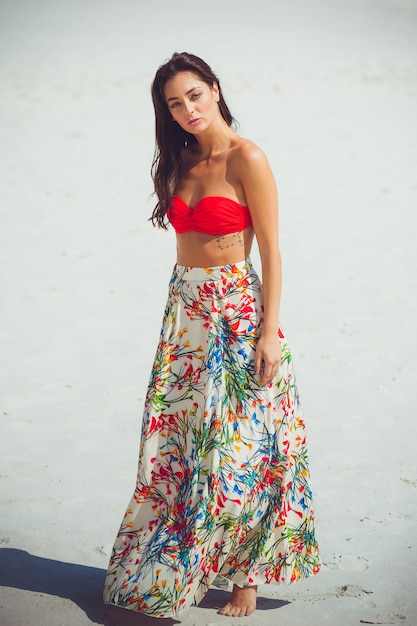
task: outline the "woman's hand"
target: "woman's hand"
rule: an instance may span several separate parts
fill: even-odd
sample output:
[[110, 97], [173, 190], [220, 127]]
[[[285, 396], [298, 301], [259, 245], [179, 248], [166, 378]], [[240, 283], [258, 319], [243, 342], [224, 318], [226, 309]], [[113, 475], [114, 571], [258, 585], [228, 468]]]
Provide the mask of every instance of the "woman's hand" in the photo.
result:
[[282, 351], [281, 343], [279, 342], [278, 331], [274, 334], [261, 334], [261, 335], [257, 343], [255, 357], [255, 374], [260, 375], [260, 385], [264, 386], [271, 383], [277, 374], [279, 369]]

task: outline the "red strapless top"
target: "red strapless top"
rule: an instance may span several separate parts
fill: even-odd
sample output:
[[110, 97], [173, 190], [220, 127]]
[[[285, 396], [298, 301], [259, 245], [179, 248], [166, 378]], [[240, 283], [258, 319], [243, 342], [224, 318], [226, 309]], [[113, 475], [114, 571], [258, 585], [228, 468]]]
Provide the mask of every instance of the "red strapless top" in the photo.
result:
[[178, 196], [173, 195], [171, 207], [167, 212], [168, 218], [175, 230], [177, 234], [193, 231], [211, 235], [225, 235], [241, 231], [252, 225], [252, 221], [248, 207], [240, 204], [236, 201], [222, 196], [208, 196], [198, 201], [194, 208], [189, 207], [184, 200]]

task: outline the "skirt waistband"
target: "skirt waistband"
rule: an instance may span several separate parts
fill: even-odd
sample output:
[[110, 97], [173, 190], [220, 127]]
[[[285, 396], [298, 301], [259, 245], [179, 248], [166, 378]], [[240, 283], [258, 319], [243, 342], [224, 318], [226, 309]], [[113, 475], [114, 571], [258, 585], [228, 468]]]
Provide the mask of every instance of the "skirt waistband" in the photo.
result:
[[206, 267], [201, 267], [187, 266], [175, 264], [174, 269], [174, 274], [183, 279], [189, 281], [220, 281], [224, 279], [243, 275], [254, 269], [250, 257], [242, 261], [222, 266]]

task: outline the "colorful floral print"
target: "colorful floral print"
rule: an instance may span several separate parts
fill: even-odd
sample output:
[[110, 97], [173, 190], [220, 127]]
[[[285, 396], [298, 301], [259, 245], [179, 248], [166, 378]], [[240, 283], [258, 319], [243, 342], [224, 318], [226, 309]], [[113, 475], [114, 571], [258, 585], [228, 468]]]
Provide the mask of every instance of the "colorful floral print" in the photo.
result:
[[200, 601], [218, 574], [238, 585], [296, 582], [318, 572], [320, 565], [315, 535], [304, 423], [289, 348], [281, 328], [279, 332], [283, 349], [279, 373], [271, 385], [261, 387], [254, 372], [254, 356], [257, 339], [262, 329], [262, 286], [250, 260], [213, 269], [175, 266], [170, 283], [169, 294], [145, 405], [136, 489], [126, 512], [113, 549], [104, 590], [105, 602], [161, 617], [170, 617]]

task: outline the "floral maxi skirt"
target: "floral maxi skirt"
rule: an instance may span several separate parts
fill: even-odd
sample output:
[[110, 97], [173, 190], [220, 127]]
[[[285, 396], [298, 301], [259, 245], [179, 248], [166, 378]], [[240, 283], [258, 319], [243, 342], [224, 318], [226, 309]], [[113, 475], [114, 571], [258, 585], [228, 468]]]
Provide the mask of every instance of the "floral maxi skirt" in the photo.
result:
[[170, 283], [168, 299], [145, 404], [136, 488], [126, 512], [113, 548], [104, 589], [104, 602], [160, 617], [173, 617], [180, 611], [199, 602], [218, 574], [240, 586], [298, 581], [318, 572], [320, 565], [315, 533], [308, 465], [305, 428], [289, 348], [281, 329], [282, 358], [278, 374], [272, 384], [262, 387], [254, 370], [254, 357], [263, 317], [262, 286], [250, 260], [211, 269], [175, 265]]

